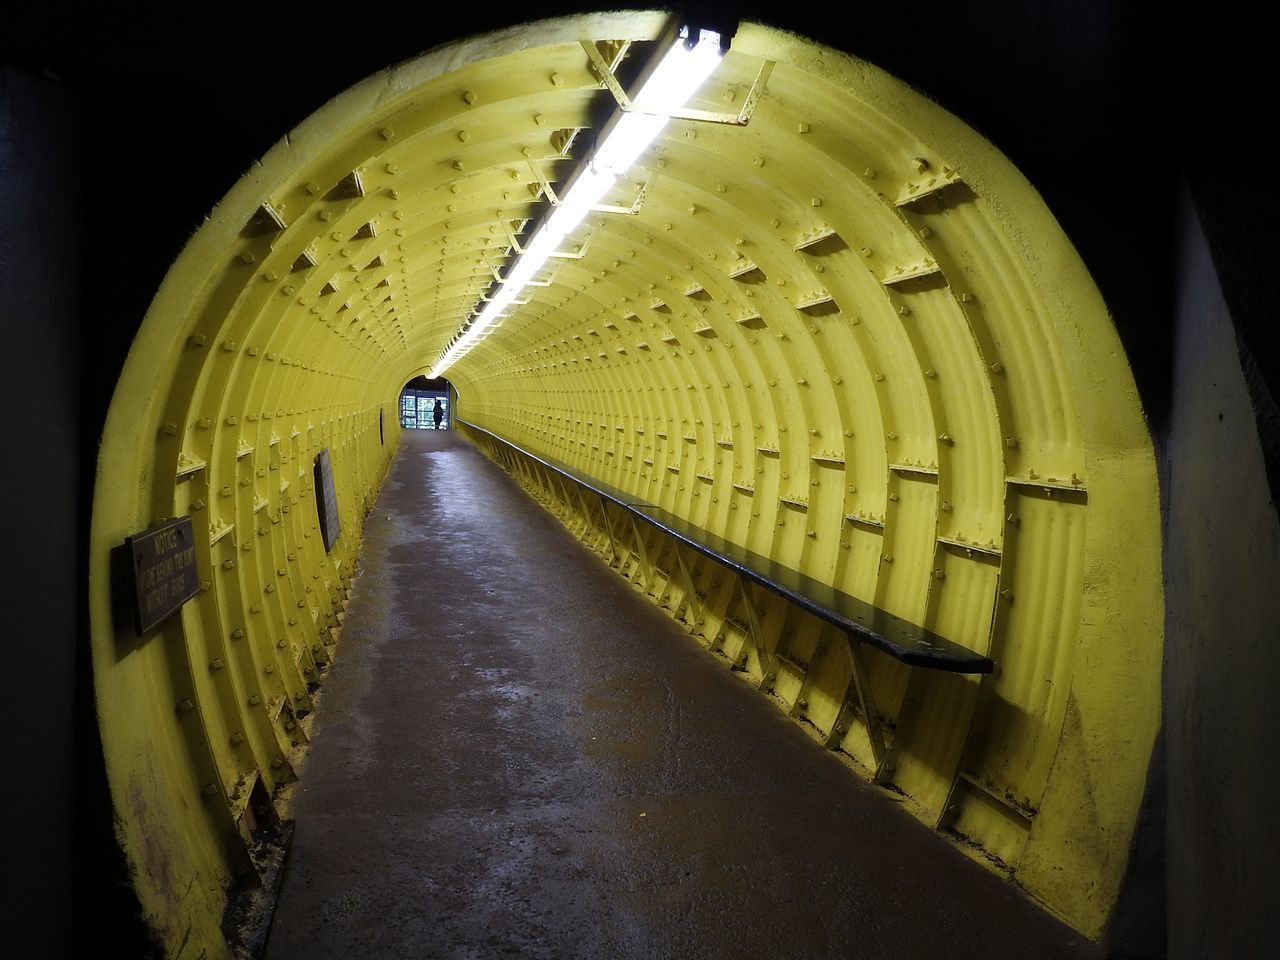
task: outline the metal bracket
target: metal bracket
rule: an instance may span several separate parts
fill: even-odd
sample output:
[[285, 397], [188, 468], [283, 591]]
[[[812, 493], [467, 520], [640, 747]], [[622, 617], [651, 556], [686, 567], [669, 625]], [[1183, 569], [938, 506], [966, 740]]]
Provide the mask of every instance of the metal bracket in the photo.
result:
[[[745, 126], [750, 122], [774, 66], [774, 61], [764, 60], [738, 113], [698, 110], [682, 110], [669, 114], [670, 118], [739, 126]], [[590, 64], [604, 88], [608, 89], [623, 112], [638, 112], [630, 98], [619, 82], [614, 71], [605, 61], [594, 41], [583, 40], [581, 44], [588, 57]]]
[[[697, 622], [701, 615], [702, 604], [696, 590], [692, 576], [684, 560], [679, 544], [676, 543], [676, 558], [679, 571], [681, 576], [684, 593], [682, 600], [682, 605], [687, 605], [690, 623], [689, 624], [691, 634], [696, 632]], [[678, 608], [673, 612], [678, 615]]]
[[[852, 666], [849, 686], [856, 697], [858, 706], [863, 716], [869, 744], [871, 749], [875, 766], [872, 778], [872, 783], [880, 783], [885, 775], [889, 772], [887, 766], [888, 754], [881, 729], [876, 716], [870, 683], [858, 641], [848, 636], [849, 650]], [[850, 699], [847, 692], [843, 703], [847, 705]], [[841, 717], [837, 716], [837, 724], [841, 723]], [[846, 710], [842, 707], [840, 713], [845, 714]]]
[[[592, 242], [601, 228], [597, 225], [591, 228], [584, 239], [579, 243], [576, 252], [554, 252], [549, 255], [549, 259], [574, 260], [580, 260], [584, 259]], [[518, 254], [522, 254], [526, 251], [520, 244], [516, 232], [509, 221], [504, 221], [506, 232], [512, 249]], [[512, 303], [524, 303], [528, 301], [513, 300]]]
[[[534, 287], [549, 287], [554, 284], [558, 273], [558, 268], [555, 268], [545, 280], [530, 280], [526, 281], [525, 286]], [[496, 282], [500, 284], [504, 284], [508, 282], [506, 278], [502, 277], [498, 266], [491, 266], [490, 269]], [[528, 300], [523, 301], [527, 304]], [[516, 303], [513, 299], [512, 303]]]
[[736, 576], [747, 620], [748, 628], [761, 670], [762, 683], [766, 681], [768, 676], [774, 669], [774, 657], [768, 651], [760, 621], [758, 610], [754, 599], [751, 595], [748, 581], [739, 574]]
[[655, 578], [645, 542], [635, 517], [631, 515], [630, 522], [637, 553], [640, 559], [640, 566], [645, 585], [647, 591], [652, 593]]
[[[590, 211], [628, 215], [635, 215], [640, 212], [647, 196], [652, 178], [650, 177], [641, 186], [631, 206], [627, 207], [619, 205], [603, 204], [594, 204], [589, 207]], [[528, 164], [539, 182], [553, 208], [559, 206], [563, 201], [556, 193], [552, 185], [535, 160], [528, 160]]]
[[611, 554], [617, 564], [621, 567], [623, 559], [616, 540], [611, 519], [608, 513], [608, 503], [605, 498], [601, 495], [600, 500], [601, 511], [604, 519], [604, 525], [608, 538]]

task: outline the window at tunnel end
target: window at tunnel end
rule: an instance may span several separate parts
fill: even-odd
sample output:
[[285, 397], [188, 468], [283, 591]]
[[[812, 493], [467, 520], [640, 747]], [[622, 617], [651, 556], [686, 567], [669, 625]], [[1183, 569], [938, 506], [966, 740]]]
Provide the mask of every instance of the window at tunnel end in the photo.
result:
[[430, 379], [424, 376], [417, 376], [406, 383], [400, 394], [400, 425], [404, 429], [428, 430], [432, 429], [445, 430], [450, 429], [452, 424], [451, 389], [449, 382], [443, 378]]

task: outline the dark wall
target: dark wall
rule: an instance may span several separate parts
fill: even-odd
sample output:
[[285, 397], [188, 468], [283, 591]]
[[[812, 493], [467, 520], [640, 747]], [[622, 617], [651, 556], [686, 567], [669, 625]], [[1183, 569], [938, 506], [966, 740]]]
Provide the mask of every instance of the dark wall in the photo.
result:
[[1169, 944], [1178, 957], [1263, 957], [1268, 951], [1280, 886], [1280, 839], [1270, 802], [1280, 791], [1280, 773], [1270, 747], [1280, 739], [1280, 717], [1274, 709], [1274, 684], [1280, 676], [1280, 651], [1275, 629], [1280, 617], [1280, 525], [1264, 468], [1264, 451], [1230, 313], [1196, 212], [1185, 197], [1181, 206], [1174, 381], [1177, 387], [1163, 449], [1165, 481], [1165, 578], [1166, 582], [1165, 733], [1169, 759], [1168, 846]]
[[20, 954], [62, 956], [70, 945], [73, 766], [73, 728], [76, 712], [86, 706], [76, 698], [75, 649], [78, 586], [83, 573], [79, 558], [78, 480], [81, 461], [78, 439], [80, 300], [75, 280], [81, 275], [82, 115], [76, 97], [43, 78], [0, 66], [0, 408], [4, 413], [4, 468], [0, 470], [0, 496], [4, 505], [5, 654], [0, 672], [0, 707], [5, 741], [3, 807], [5, 869], [0, 870], [0, 901], [4, 906], [6, 938]]
[[[86, 515], [96, 437], [129, 342], [168, 266], [211, 207], [275, 140], [334, 95], [378, 69], [460, 36], [583, 8], [581, 3], [371, 6], [328, 2], [190, 6], [111, 0], [89, 8], [55, 0], [7, 13], [0, 62], [19, 65], [0, 85], [0, 223], [0, 319], [12, 448], [40, 456], [38, 509], [31, 509], [35, 476], [5, 470], [7, 514], [18, 513], [9, 557], [42, 574], [9, 590], [10, 596], [50, 596], [50, 610], [17, 612], [16, 667], [5, 674], [24, 683], [15, 704], [22, 716], [24, 770], [41, 770], [40, 804], [23, 790], [20, 823], [40, 825], [17, 839], [38, 880], [23, 879], [29, 925], [59, 935], [69, 881], [65, 822], [73, 699], [81, 711], [80, 766], [86, 784], [97, 784], [84, 662], [78, 691], [71, 680], [71, 651], [85, 651], [83, 628], [68, 618], [72, 588], [84, 575], [67, 518]], [[1189, 558], [1233, 558], [1239, 545], [1211, 530], [1198, 540], [1202, 498], [1225, 502], [1212, 480], [1223, 449], [1198, 424], [1226, 380], [1194, 379], [1197, 357], [1214, 346], [1225, 378], [1236, 346], [1251, 407], [1234, 404], [1233, 430], [1262, 410], [1261, 462], [1269, 465], [1257, 516], [1274, 515], [1280, 432], [1272, 427], [1280, 354], [1274, 317], [1280, 276], [1264, 229], [1277, 221], [1258, 104], [1270, 88], [1265, 37], [1221, 3], [1192, 20], [1150, 15], [1146, 4], [1111, 0], [934, 0], [833, 10], [753, 0], [710, 11], [772, 22], [861, 56], [912, 84], [964, 119], [1004, 151], [1043, 195], [1097, 279], [1130, 355], [1161, 458], [1169, 540], [1165, 570], [1179, 598], [1227, 588]], [[1215, 630], [1211, 614], [1181, 606], [1170, 610], [1166, 709], [1212, 712], [1216, 722], [1166, 730], [1169, 769], [1186, 804], [1171, 821], [1170, 858], [1182, 872], [1169, 886], [1175, 907], [1212, 884], [1224, 903], [1255, 904], [1233, 862], [1199, 857], [1207, 843], [1236, 848], [1274, 839], [1275, 831], [1250, 816], [1218, 821], [1201, 781], [1239, 785], [1238, 804], [1264, 807], [1263, 781], [1242, 775], [1243, 753], [1212, 750], [1218, 735], [1250, 738], [1270, 695], [1260, 672], [1222, 673], [1223, 662], [1246, 663], [1264, 627], [1252, 612], [1268, 591], [1255, 580], [1240, 581], [1248, 596], [1230, 630]], [[1163, 895], [1163, 816], [1149, 816], [1142, 840], [1145, 870], [1127, 894], [1126, 942], [1150, 956], [1164, 939], [1152, 933]], [[1179, 176], [1188, 181], [1224, 295], [1212, 325], [1187, 305], [1214, 275], [1203, 257], [1178, 254], [1178, 238], [1199, 237], [1176, 199]], [[99, 792], [81, 790], [98, 826], [82, 839], [88, 890], [99, 873], [112, 880], [108, 820]], [[1200, 956], [1192, 945], [1226, 942], [1194, 937], [1175, 922], [1174, 956]], [[1234, 926], [1261, 931], [1265, 916], [1236, 914]], [[1163, 787], [1154, 782], [1148, 811], [1164, 811]]]

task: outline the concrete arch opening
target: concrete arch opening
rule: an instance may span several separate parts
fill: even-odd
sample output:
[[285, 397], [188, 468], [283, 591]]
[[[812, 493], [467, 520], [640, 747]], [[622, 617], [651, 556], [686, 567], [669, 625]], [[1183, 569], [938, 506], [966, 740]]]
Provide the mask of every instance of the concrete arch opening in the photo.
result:
[[[1116, 901], [1158, 724], [1162, 618], [1158, 495], [1152, 446], [1123, 349], [1089, 274], [1031, 185], [978, 133], [870, 64], [783, 32], [745, 22], [693, 106], [722, 113], [764, 87], [745, 126], [673, 120], [611, 198], [634, 212], [592, 215], [556, 273], [449, 373], [468, 424], [635, 494], [688, 522], [997, 661], [992, 677], [939, 676], [870, 654], [869, 679], [893, 742], [887, 770], [870, 757], [866, 722], [838, 722], [852, 666], [836, 657], [805, 689], [804, 722], [908, 798], [914, 812], [1001, 862], [1025, 889], [1086, 935], [1099, 935]], [[605, 14], [542, 22], [452, 45], [368, 79], [309, 117], [233, 188], [167, 274], [130, 353], [104, 431], [93, 511], [91, 593], [95, 685], [109, 780], [139, 898], [154, 929], [217, 947], [226, 886], [247, 863], [262, 800], [293, 778], [315, 692], [336, 649], [362, 529], [400, 438], [395, 398], [410, 377], [429, 372], [506, 258], [521, 224], [542, 204], [578, 130], [589, 129], [608, 92], [592, 61], [654, 42], [667, 25], [662, 14]], [[198, 533], [199, 594], [141, 640], [116, 627], [108, 554], [130, 534], [183, 515]], [[326, 455], [342, 534], [324, 537], [314, 464]], [[796, 659], [812, 661], [824, 628], [802, 619], [787, 642]], [[800, 684], [772, 688], [789, 709], [800, 700]], [[196, 878], [190, 895], [170, 882], [176, 874]]]

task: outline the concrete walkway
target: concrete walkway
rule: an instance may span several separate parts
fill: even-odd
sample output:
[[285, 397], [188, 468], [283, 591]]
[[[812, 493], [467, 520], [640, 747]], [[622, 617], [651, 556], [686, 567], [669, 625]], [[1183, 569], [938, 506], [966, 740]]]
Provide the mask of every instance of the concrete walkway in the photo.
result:
[[267, 950], [268, 960], [347, 958], [915, 958], [1100, 958], [1103, 952], [1045, 914], [1012, 887], [958, 852], [820, 748], [763, 697], [734, 676], [524, 495], [514, 482], [453, 433], [409, 432], [367, 529], [361, 575], [316, 719], [315, 740], [294, 802], [295, 836]]

